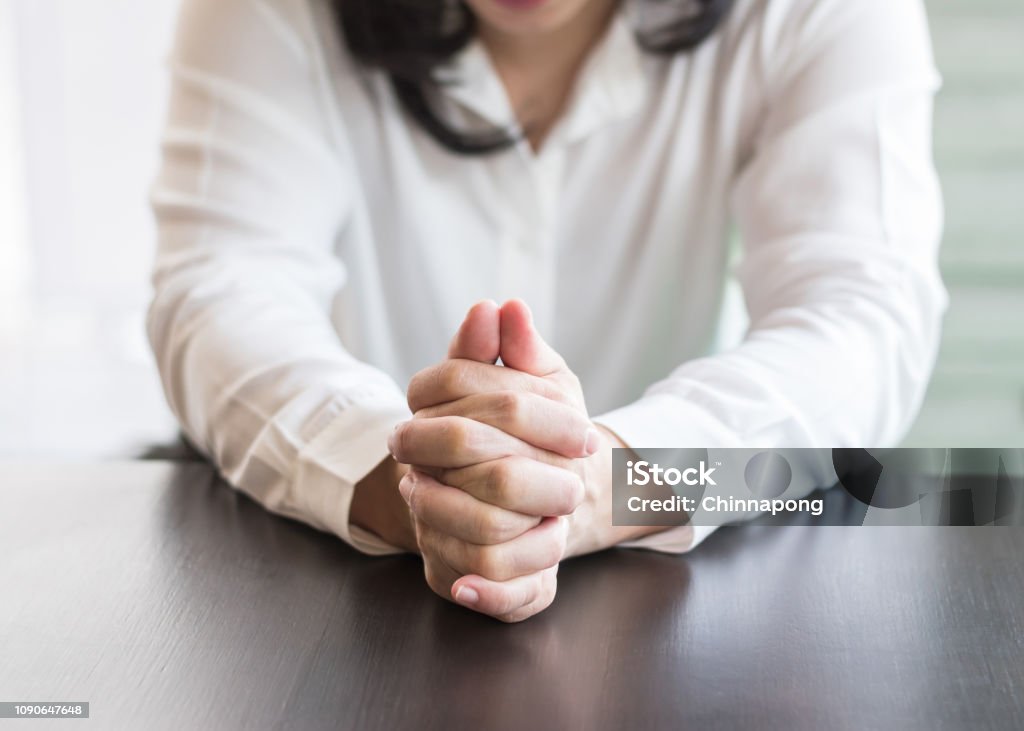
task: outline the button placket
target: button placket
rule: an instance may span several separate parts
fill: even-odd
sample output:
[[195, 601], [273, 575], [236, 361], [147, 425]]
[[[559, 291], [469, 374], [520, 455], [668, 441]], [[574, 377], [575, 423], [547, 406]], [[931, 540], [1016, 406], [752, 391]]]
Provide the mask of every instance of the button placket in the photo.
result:
[[552, 338], [556, 320], [557, 282], [557, 228], [559, 216], [562, 181], [565, 163], [565, 149], [556, 136], [550, 139], [539, 155], [533, 157], [530, 168], [534, 197], [538, 215], [531, 245], [535, 262], [532, 275], [533, 300], [532, 305], [536, 324], [540, 332], [548, 338]]
[[497, 192], [498, 199], [497, 204], [501, 210], [502, 230], [499, 243], [500, 257], [498, 267], [499, 299], [504, 300], [519, 297], [531, 304], [534, 296], [531, 287], [530, 241], [532, 224], [538, 217], [528, 161], [524, 157], [522, 148], [504, 159], [502, 168], [505, 172], [503, 183]]

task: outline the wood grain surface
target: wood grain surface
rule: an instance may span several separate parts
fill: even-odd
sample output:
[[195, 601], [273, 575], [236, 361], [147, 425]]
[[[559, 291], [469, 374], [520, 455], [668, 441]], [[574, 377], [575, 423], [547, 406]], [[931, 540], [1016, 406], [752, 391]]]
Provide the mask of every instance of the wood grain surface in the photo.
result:
[[[0, 466], [0, 701], [90, 701], [90, 720], [7, 721], [18, 728], [233, 729], [701, 729], [752, 727], [771, 729], [996, 729], [1024, 727], [1024, 531], [1017, 528], [866, 528], [749, 526], [721, 530], [689, 557], [620, 550], [564, 563], [557, 602], [549, 611], [521, 625], [505, 626], [440, 600], [426, 588], [416, 557], [369, 559], [356, 554], [335, 538], [273, 516], [221, 483], [205, 463], [131, 462], [88, 466]], [[844, 509], [845, 494], [832, 492], [828, 509]]]

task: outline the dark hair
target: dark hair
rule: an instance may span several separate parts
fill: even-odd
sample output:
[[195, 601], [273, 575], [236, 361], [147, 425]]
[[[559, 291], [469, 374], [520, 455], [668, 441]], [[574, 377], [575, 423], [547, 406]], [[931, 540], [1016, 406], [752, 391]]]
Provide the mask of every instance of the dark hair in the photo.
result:
[[[452, 58], [472, 40], [476, 31], [476, 18], [462, 0], [330, 0], [350, 53], [362, 64], [385, 72], [401, 105], [407, 114], [446, 149], [459, 154], [485, 154], [503, 149], [515, 143], [516, 135], [505, 129], [476, 132], [461, 131], [444, 119], [431, 101], [438, 83], [431, 73]], [[637, 33], [637, 42], [645, 51], [665, 56], [691, 50], [712, 34], [729, 9], [733, 0], [623, 0], [655, 5], [682, 6], [675, 18], [655, 28]]]

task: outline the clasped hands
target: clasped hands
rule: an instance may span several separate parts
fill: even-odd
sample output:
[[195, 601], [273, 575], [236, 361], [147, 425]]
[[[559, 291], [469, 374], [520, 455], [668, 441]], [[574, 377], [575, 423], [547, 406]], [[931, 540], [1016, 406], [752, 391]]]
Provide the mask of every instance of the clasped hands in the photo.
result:
[[507, 622], [524, 620], [549, 606], [555, 597], [559, 562], [569, 556], [598, 550], [642, 534], [611, 526], [611, 448], [624, 445], [610, 432], [590, 422], [579, 381], [563, 360], [535, 331], [527, 305], [515, 299], [500, 308], [493, 302], [482, 302], [472, 307], [450, 346], [448, 359], [415, 375], [410, 384], [407, 397], [414, 417], [398, 426], [388, 440], [389, 451], [404, 473], [397, 487], [408, 508], [416, 549], [422, 554], [428, 585], [440, 596]]

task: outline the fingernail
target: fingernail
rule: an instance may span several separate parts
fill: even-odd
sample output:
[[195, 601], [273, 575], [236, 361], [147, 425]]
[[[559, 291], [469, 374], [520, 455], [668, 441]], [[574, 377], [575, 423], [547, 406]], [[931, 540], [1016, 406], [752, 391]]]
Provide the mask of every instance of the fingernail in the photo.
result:
[[387, 441], [387, 447], [390, 455], [394, 456], [395, 435], [400, 425], [401, 424], [397, 424], [394, 428], [390, 435], [388, 436]]
[[478, 593], [471, 587], [463, 585], [456, 591], [455, 598], [456, 602], [465, 606], [472, 607], [478, 603], [479, 599]]
[[591, 456], [597, 452], [600, 446], [601, 437], [597, 429], [590, 427], [587, 432], [584, 450], [587, 456]]
[[521, 301], [526, 312], [527, 317], [527, 321], [532, 327], [534, 324], [534, 317], [531, 308], [523, 300], [519, 300]]
[[400, 481], [398, 487], [400, 493], [406, 503], [409, 504], [411, 500], [411, 496], [416, 486], [416, 480], [412, 472], [407, 472]]

